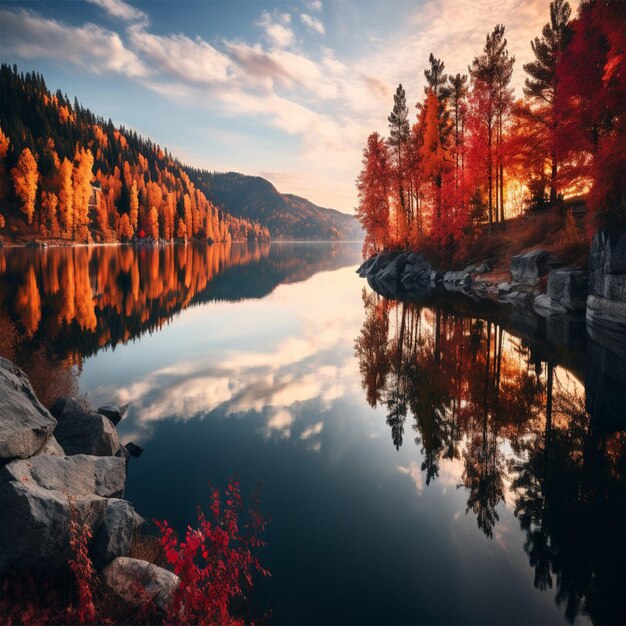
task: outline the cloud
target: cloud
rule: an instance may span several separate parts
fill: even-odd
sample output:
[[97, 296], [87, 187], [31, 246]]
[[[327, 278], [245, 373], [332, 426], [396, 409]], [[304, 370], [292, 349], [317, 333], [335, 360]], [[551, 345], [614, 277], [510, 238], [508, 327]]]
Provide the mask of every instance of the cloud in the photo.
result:
[[308, 4], [309, 8], [314, 11], [321, 11], [323, 6], [321, 0], [311, 0]]
[[152, 34], [141, 29], [131, 28], [129, 34], [130, 44], [150, 60], [150, 66], [160, 70], [183, 81], [193, 83], [208, 84], [226, 81], [232, 72], [232, 64], [228, 57], [200, 38], [192, 39], [182, 33], [163, 36]]
[[38, 58], [53, 59], [83, 67], [93, 73], [100, 74], [105, 70], [123, 74], [131, 78], [146, 77], [149, 72], [137, 55], [126, 47], [118, 34], [90, 23], [77, 27], [52, 19], [48, 19], [35, 12], [23, 9], [9, 10], [0, 8], [0, 21], [2, 28], [0, 51], [3, 55], [12, 54], [25, 59], [34, 59]]
[[323, 429], [324, 423], [320, 421], [308, 427], [301, 433], [300, 438], [302, 440], [306, 440], [316, 435], [321, 433]]
[[119, 19], [127, 21], [141, 21], [147, 24], [148, 17], [144, 12], [130, 5], [122, 0], [86, 0], [90, 3], [100, 7], [112, 16]]
[[286, 13], [275, 15], [271, 15], [265, 10], [256, 24], [264, 29], [265, 34], [268, 40], [274, 45], [279, 48], [284, 48], [289, 46], [295, 42], [295, 36], [292, 30], [289, 26], [291, 19], [290, 15]]
[[300, 16], [301, 20], [309, 29], [313, 30], [322, 35], [326, 34], [325, 33], [325, 29], [323, 23], [318, 19], [307, 14], [302, 13]]

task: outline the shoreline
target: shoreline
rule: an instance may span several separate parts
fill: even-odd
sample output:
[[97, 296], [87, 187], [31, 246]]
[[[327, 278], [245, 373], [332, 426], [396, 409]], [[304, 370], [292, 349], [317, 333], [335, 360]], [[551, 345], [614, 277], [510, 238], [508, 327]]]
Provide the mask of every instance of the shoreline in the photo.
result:
[[366, 260], [356, 271], [361, 278], [366, 278], [372, 289], [384, 297], [393, 300], [421, 300], [433, 293], [457, 293], [477, 302], [491, 302], [498, 306], [510, 306], [519, 312], [539, 318], [550, 319], [583, 319], [589, 332], [599, 337], [607, 345], [614, 344], [618, 350], [626, 351], [626, 232], [600, 230], [593, 236], [589, 256], [589, 267], [585, 269], [573, 266], [566, 266], [549, 252], [540, 248], [526, 251], [512, 257], [508, 272], [494, 272], [490, 261], [470, 265], [461, 270], [444, 270], [433, 266], [423, 253], [410, 251], [384, 251]]

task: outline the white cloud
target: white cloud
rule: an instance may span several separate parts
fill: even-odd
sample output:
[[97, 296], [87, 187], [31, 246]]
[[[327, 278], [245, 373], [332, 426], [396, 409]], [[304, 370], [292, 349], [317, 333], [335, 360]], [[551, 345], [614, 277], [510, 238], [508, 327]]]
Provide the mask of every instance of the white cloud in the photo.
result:
[[321, 11], [323, 6], [321, 0], [311, 0], [308, 4], [309, 8], [312, 10], [317, 11]]
[[256, 24], [263, 28], [266, 36], [272, 44], [279, 48], [284, 48], [289, 46], [295, 42], [295, 36], [289, 25], [291, 21], [291, 16], [285, 13], [275, 16], [273, 16], [265, 10]]
[[118, 34], [90, 23], [77, 27], [52, 19], [48, 19], [35, 12], [23, 9], [12, 10], [0, 9], [0, 22], [1, 26], [0, 51], [3, 55], [10, 53], [26, 59], [44, 58], [53, 59], [83, 67], [99, 75], [105, 70], [123, 74], [132, 78], [147, 76], [149, 72], [134, 52], [126, 48], [122, 40]]
[[301, 434], [299, 439], [306, 440], [322, 432], [324, 424], [320, 421], [306, 428]]
[[129, 33], [130, 43], [140, 52], [150, 59], [150, 66], [160, 70], [183, 81], [208, 84], [225, 81], [228, 77], [232, 70], [231, 63], [228, 57], [200, 38], [192, 39], [182, 33], [163, 36], [152, 34], [141, 29], [131, 29]]
[[112, 16], [119, 19], [127, 21], [140, 21], [147, 22], [148, 16], [142, 11], [121, 0], [86, 0], [90, 3], [99, 6]]
[[309, 29], [313, 30], [322, 35], [325, 33], [325, 29], [323, 23], [318, 19], [307, 14], [302, 13], [300, 17], [302, 21]]

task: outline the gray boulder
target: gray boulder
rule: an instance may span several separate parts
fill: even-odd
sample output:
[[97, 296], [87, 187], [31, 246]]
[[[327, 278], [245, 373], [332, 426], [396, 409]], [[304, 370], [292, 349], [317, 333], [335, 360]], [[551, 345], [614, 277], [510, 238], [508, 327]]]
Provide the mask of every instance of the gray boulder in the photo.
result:
[[114, 426], [110, 420], [103, 415], [85, 410], [80, 405], [74, 398], [59, 398], [54, 404], [51, 410], [57, 419], [57, 426], [53, 434], [67, 455], [84, 454], [103, 456], [114, 456], [120, 448], [120, 442]]
[[52, 456], [64, 456], [65, 452], [64, 451], [53, 435], [51, 435], [46, 442], [42, 448], [38, 451], [33, 456], [47, 455]]
[[381, 269], [375, 274], [369, 274], [377, 281], [387, 283], [400, 281], [406, 264], [406, 257], [403, 255], [397, 255], [392, 259]]
[[532, 308], [536, 296], [538, 295], [536, 290], [529, 285], [519, 284], [513, 284], [510, 290], [502, 294], [499, 293], [499, 297], [505, 301], [515, 306], [519, 306]]
[[548, 276], [547, 291], [547, 296], [554, 301], [569, 311], [584, 311], [586, 305], [587, 291], [587, 279], [585, 273], [581, 270], [577, 268], [562, 268], [550, 272]]
[[536, 296], [533, 302], [533, 307], [536, 313], [542, 317], [557, 316], [567, 314], [567, 309], [558, 302], [549, 297], [546, 293]]
[[0, 469], [0, 484], [11, 481], [21, 482], [47, 489], [75, 495], [96, 495], [104, 497], [118, 497], [123, 495], [126, 475], [125, 461], [118, 457], [103, 457], [83, 455], [63, 456], [48, 456], [42, 455], [26, 460], [16, 460]]
[[[70, 527], [71, 513], [67, 494], [60, 491], [46, 489], [34, 483], [10, 480], [0, 484], [0, 576], [11, 570], [26, 571], [33, 574], [49, 576], [64, 569], [71, 555], [70, 540]], [[94, 495], [75, 495], [73, 499], [73, 505], [77, 519], [86, 521], [91, 528], [97, 527], [105, 514], [107, 499]]]
[[133, 508], [125, 499], [109, 499], [101, 524], [94, 536], [90, 551], [94, 566], [97, 570], [101, 569], [116, 557], [128, 555], [138, 526], [142, 520], [135, 512]]
[[165, 569], [144, 561], [127, 557], [118, 557], [103, 569], [100, 575], [103, 583], [107, 589], [131, 607], [138, 608], [144, 603], [144, 599], [139, 597], [134, 591], [135, 585], [139, 584], [148, 595], [160, 611], [165, 612], [173, 594], [181, 580], [175, 574]]
[[375, 256], [365, 261], [357, 271], [359, 276], [369, 278], [374, 276], [387, 266], [397, 255], [398, 253], [386, 252]]
[[589, 295], [587, 299], [586, 318], [587, 323], [594, 327], [600, 332], [604, 332], [615, 341], [621, 344], [626, 343], [626, 302], [620, 302], [592, 295]]
[[18, 368], [6, 359], [0, 357], [0, 466], [14, 459], [30, 457], [45, 446], [56, 425], [56, 421], [44, 406], [38, 400], [26, 375]]
[[[465, 270], [459, 271], [449, 271], [444, 274], [443, 279], [444, 288], [451, 291], [455, 291], [470, 287], [472, 283], [472, 278], [471, 273]], [[469, 266], [473, 268], [475, 266]]]
[[517, 282], [528, 284], [535, 284], [540, 277], [544, 276], [551, 270], [560, 266], [561, 262], [545, 250], [540, 249], [534, 250], [511, 257], [510, 272], [513, 280]]
[[106, 416], [115, 426], [119, 423], [125, 414], [128, 408], [128, 404], [120, 406], [113, 404], [107, 404], [102, 406], [97, 409], [97, 413]]

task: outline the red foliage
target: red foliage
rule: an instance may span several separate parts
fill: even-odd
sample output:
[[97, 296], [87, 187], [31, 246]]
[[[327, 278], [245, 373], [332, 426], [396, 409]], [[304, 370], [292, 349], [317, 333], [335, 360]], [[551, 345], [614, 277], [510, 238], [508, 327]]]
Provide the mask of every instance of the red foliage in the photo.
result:
[[258, 489], [248, 510], [248, 521], [242, 525], [240, 515], [243, 508], [238, 482], [230, 481], [225, 493], [226, 501], [222, 509], [218, 490], [211, 489], [211, 521], [198, 509], [198, 529], [188, 527], [184, 540], [180, 542], [166, 521], [157, 522], [166, 559], [181, 580], [174, 593], [166, 616], [159, 612], [150, 594], [138, 584], [133, 593], [142, 605], [130, 615], [123, 612], [116, 598], [97, 589], [97, 578], [89, 554], [89, 545], [92, 535], [88, 525], [78, 519], [77, 511], [70, 500], [70, 541], [72, 556], [68, 563], [68, 574], [56, 580], [38, 580], [30, 576], [14, 574], [0, 581], [0, 623], [6, 626], [16, 625], [145, 623], [154, 624], [244, 624], [244, 620], [235, 615], [234, 601], [245, 599], [245, 592], [252, 588], [252, 576], [256, 572], [269, 577], [269, 572], [262, 567], [254, 552], [265, 544], [260, 537], [268, 521], [260, 514]]
[[244, 597], [244, 586], [251, 588], [253, 571], [268, 577], [269, 572], [262, 567], [253, 552], [265, 543], [259, 538], [266, 525], [266, 521], [259, 513], [256, 496], [254, 506], [248, 510], [250, 521], [242, 527], [239, 520], [242, 504], [238, 481], [231, 481], [226, 489], [226, 506], [222, 508], [219, 493], [215, 488], [211, 490], [212, 500], [210, 508], [213, 521], [208, 520], [202, 510], [198, 509], [198, 528], [188, 527], [184, 540], [180, 542], [166, 521], [156, 522], [161, 532], [161, 540], [167, 560], [181, 580], [172, 600], [166, 622], [181, 624], [243, 624], [244, 622], [232, 615], [232, 601], [238, 597]]

